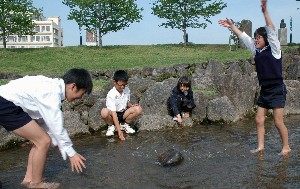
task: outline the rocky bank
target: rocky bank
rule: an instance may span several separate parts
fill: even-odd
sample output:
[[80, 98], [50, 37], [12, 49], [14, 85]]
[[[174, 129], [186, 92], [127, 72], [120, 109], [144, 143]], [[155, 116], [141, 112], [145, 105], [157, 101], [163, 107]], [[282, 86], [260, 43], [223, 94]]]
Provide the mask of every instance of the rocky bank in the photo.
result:
[[[253, 59], [236, 61], [224, 64], [211, 60], [207, 62], [175, 65], [171, 67], [157, 68], [129, 69], [128, 71], [130, 78], [128, 83], [131, 91], [131, 101], [140, 104], [143, 109], [143, 113], [133, 124], [139, 132], [147, 131], [160, 130], [179, 126], [173, 121], [167, 110], [167, 100], [173, 87], [176, 86], [179, 77], [183, 75], [189, 75], [192, 79], [192, 85], [196, 107], [191, 118], [184, 118], [184, 126], [191, 126], [209, 122], [224, 122], [226, 123], [235, 122], [247, 116], [254, 116], [256, 108], [255, 102], [259, 92], [259, 88]], [[63, 109], [65, 120], [65, 125], [71, 137], [76, 135], [85, 134], [97, 133], [108, 128], [104, 121], [100, 119], [99, 114], [100, 110], [105, 106], [105, 99], [107, 92], [114, 86], [109, 81], [100, 91], [96, 91], [80, 100], [77, 100], [71, 103], [63, 102]], [[300, 114], [300, 48], [296, 49], [289, 49], [283, 53], [283, 73], [288, 92], [285, 110], [285, 114]], [[10, 145], [23, 140], [12, 133], [6, 132], [4, 128], [0, 126], [0, 148], [5, 148]], [[110, 80], [115, 70], [106, 70], [104, 71], [91, 71], [91, 74], [94, 79], [101, 79]], [[10, 79], [20, 77], [10, 74], [1, 74], [0, 78], [8, 78]]]

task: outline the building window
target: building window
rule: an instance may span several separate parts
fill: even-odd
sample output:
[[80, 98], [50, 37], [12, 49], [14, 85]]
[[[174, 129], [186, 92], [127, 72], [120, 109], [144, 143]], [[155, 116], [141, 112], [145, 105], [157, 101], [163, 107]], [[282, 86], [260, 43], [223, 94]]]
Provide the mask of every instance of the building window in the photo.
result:
[[18, 42], [27, 42], [28, 40], [27, 36], [19, 36], [18, 38]]
[[36, 41], [39, 42], [40, 40], [40, 36], [36, 36]]
[[35, 29], [36, 32], [40, 32], [40, 26], [36, 26]]
[[8, 38], [8, 42], [17, 42], [17, 37], [15, 36], [9, 36]]
[[48, 36], [41, 36], [40, 39], [42, 42], [46, 41], [50, 41], [50, 37]]
[[58, 30], [54, 28], [53, 31], [54, 34], [57, 35], [58, 35]]
[[46, 31], [50, 32], [50, 26], [46, 26]]
[[41, 32], [45, 32], [46, 28], [45, 26], [42, 26]]

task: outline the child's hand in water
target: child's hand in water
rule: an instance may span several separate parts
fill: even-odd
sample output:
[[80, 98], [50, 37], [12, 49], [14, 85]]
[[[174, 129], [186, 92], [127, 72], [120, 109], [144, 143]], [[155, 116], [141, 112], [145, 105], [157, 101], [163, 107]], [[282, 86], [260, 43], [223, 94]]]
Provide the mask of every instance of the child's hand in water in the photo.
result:
[[189, 113], [188, 112], [184, 112], [183, 116], [184, 118], [188, 118], [189, 117]]
[[177, 123], [181, 125], [182, 124], [182, 120], [181, 116], [176, 117], [179, 119], [177, 121], [179, 122]]

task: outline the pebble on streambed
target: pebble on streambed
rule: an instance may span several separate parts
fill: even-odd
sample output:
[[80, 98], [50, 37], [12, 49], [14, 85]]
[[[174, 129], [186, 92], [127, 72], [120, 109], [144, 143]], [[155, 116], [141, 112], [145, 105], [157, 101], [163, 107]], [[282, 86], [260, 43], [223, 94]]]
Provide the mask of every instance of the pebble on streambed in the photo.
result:
[[180, 164], [184, 158], [183, 157], [181, 153], [175, 149], [171, 148], [173, 149], [170, 149], [161, 154], [158, 158], [158, 161], [159, 165], [164, 166], [172, 166]]

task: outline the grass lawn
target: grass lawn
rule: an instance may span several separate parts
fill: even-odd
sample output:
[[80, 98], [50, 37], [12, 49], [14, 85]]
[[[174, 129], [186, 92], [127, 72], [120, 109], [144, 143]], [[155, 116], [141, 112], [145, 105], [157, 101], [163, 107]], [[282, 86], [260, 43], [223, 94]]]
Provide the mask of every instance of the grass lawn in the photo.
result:
[[57, 48], [23, 49], [0, 49], [0, 73], [10, 73], [23, 75], [30, 74], [55, 75], [61, 75], [71, 68], [84, 68], [88, 70], [119, 69], [150, 67], [164, 67], [176, 64], [187, 63], [202, 63], [211, 60], [215, 60], [224, 63], [230, 61], [237, 61], [243, 59], [251, 58], [251, 53], [246, 49], [240, 49], [236, 51], [230, 51], [228, 45], [206, 45], [191, 45], [184, 49], [181, 45], [163, 45], [117, 46], [106, 46], [102, 48], [96, 47], [88, 47], [84, 46]]

